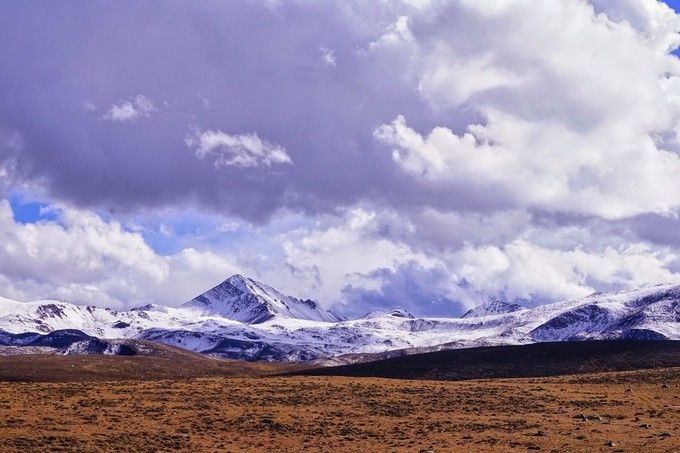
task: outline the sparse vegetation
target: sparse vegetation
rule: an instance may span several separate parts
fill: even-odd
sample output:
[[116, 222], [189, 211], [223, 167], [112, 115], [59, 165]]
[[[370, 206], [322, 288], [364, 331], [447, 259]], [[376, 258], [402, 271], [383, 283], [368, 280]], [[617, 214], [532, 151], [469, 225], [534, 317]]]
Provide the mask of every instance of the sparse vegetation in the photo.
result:
[[262, 369], [252, 368], [250, 376], [155, 380], [55, 382], [0, 382], [0, 452], [53, 451], [318, 451], [585, 451], [677, 451], [680, 447], [680, 394], [671, 390], [680, 386], [680, 368], [544, 378], [453, 381], [406, 380], [338, 377], [262, 377]]

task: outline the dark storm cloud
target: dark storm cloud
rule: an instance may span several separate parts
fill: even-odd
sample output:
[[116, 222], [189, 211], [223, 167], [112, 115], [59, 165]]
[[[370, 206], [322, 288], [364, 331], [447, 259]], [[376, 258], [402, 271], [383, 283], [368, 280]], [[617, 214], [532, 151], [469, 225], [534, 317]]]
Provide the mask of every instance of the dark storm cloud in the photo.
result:
[[677, 216], [650, 214], [645, 214], [634, 217], [624, 223], [640, 239], [656, 244], [670, 246], [674, 248], [680, 247], [680, 220]]
[[[7, 2], [0, 6], [0, 125], [21, 135], [23, 147], [17, 151], [2, 150], [2, 158], [16, 157], [15, 175], [44, 184], [51, 195], [82, 205], [114, 210], [197, 201], [212, 208], [258, 220], [283, 205], [313, 212], [354, 202], [368, 196], [416, 202], [437, 199], [425, 190], [417, 191], [391, 163], [389, 153], [378, 147], [372, 135], [374, 128], [407, 110], [416, 126], [432, 115], [421, 102], [408, 73], [393, 58], [370, 54], [364, 50], [395, 18], [369, 6], [352, 8], [320, 2], [303, 5], [288, 2], [278, 7], [270, 2], [59, 2]], [[193, 128], [223, 131], [230, 134], [252, 133], [286, 148], [294, 164], [268, 168], [215, 168], [209, 160], [199, 160], [184, 141]], [[105, 121], [107, 110], [141, 95], [153, 102], [153, 111], [126, 121]], [[324, 48], [334, 51], [335, 67], [324, 62]], [[349, 17], [360, 8], [362, 15]]]
[[453, 298], [447, 297], [447, 271], [441, 268], [427, 269], [414, 262], [408, 262], [393, 270], [385, 269], [380, 269], [373, 272], [368, 277], [381, 282], [379, 289], [369, 289], [348, 285], [343, 288], [343, 295], [348, 304], [348, 308], [351, 314], [357, 316], [363, 315], [367, 312], [396, 308], [403, 308], [415, 315], [428, 316], [456, 316], [464, 313], [463, 305]]
[[[557, 248], [569, 249], [580, 245], [593, 249], [601, 248], [607, 246], [644, 242], [658, 246], [665, 246], [677, 249], [680, 245], [680, 219], [677, 212], [662, 214], [649, 213], [637, 215], [627, 218], [610, 221], [593, 216], [564, 214], [541, 211], [533, 211], [530, 223], [537, 229], [551, 232], [550, 238], [553, 242], [545, 245]], [[570, 228], [583, 233], [568, 240], [555, 234], [561, 228]]]

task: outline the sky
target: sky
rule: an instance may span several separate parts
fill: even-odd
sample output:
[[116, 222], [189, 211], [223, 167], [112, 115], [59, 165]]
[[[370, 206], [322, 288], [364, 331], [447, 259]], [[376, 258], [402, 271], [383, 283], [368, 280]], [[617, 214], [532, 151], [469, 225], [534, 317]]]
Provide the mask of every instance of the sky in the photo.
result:
[[533, 1], [417, 0], [325, 2], [320, 0], [178, 1], [0, 2], [0, 296], [19, 300], [54, 299], [123, 309], [149, 303], [179, 305], [238, 271], [290, 294], [314, 299], [347, 315], [398, 306], [422, 316], [455, 316], [482, 302], [497, 298], [530, 306], [592, 294], [680, 281], [680, 80], [678, 2], [649, 0], [587, 0]]

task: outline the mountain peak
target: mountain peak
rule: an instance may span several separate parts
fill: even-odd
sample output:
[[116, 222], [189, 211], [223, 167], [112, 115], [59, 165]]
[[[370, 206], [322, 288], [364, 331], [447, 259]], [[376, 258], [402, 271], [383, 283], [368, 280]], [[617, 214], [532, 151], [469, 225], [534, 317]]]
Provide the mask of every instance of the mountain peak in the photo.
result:
[[238, 274], [234, 274], [218, 285], [184, 304], [185, 307], [195, 308], [208, 313], [250, 324], [262, 323], [275, 317], [334, 322], [340, 319], [335, 314], [322, 308], [315, 302], [311, 300], [303, 300], [288, 296], [269, 286]]
[[382, 310], [374, 311], [370, 312], [363, 316], [363, 318], [374, 318], [388, 316], [403, 318], [408, 318], [413, 319], [414, 317], [411, 313], [404, 308], [400, 307], [394, 307], [387, 310]]
[[462, 317], [465, 318], [470, 318], [511, 313], [521, 310], [525, 308], [518, 304], [513, 304], [497, 299], [492, 299], [488, 302], [477, 306], [466, 312]]
[[224, 282], [227, 282], [234, 285], [243, 284], [245, 284], [249, 279], [238, 273], [236, 273], [227, 278]]

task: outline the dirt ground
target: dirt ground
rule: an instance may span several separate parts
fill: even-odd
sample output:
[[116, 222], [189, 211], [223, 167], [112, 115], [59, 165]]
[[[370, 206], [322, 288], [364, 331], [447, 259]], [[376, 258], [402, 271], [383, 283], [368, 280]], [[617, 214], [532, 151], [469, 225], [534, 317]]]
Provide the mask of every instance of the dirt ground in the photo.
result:
[[147, 356], [70, 355], [42, 354], [25, 354], [0, 356], [0, 382], [69, 382], [114, 381], [127, 380], [132, 381], [155, 380], [179, 380], [195, 378], [222, 377], [254, 377], [294, 371], [310, 367], [301, 364], [249, 362], [221, 359], [213, 359], [181, 349], [154, 343], [148, 343], [154, 350], [153, 355]]
[[564, 377], [450, 382], [334, 377], [228, 377], [180, 380], [61, 383], [0, 383], [0, 452], [49, 451], [367, 451], [516, 451], [537, 450], [557, 452], [575, 451], [680, 452], [680, 368], [647, 371], [608, 373]]

